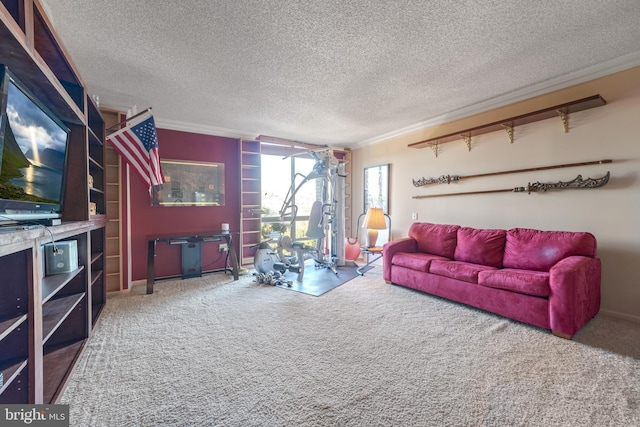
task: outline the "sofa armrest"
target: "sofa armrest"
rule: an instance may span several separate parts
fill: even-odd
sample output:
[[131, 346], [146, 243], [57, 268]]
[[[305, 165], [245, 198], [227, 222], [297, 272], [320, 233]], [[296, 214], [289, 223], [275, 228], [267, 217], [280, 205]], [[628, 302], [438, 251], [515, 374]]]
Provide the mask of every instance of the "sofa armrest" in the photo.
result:
[[601, 293], [601, 264], [600, 259], [583, 256], [570, 256], [556, 263], [550, 270], [550, 289], [549, 304], [550, 326], [552, 331], [556, 334], [570, 338], [583, 326], [598, 313], [600, 307]]
[[392, 241], [386, 243], [383, 248], [383, 277], [385, 281], [390, 282], [391, 278], [391, 261], [395, 253], [402, 252], [417, 252], [417, 241], [412, 238], [405, 238]]

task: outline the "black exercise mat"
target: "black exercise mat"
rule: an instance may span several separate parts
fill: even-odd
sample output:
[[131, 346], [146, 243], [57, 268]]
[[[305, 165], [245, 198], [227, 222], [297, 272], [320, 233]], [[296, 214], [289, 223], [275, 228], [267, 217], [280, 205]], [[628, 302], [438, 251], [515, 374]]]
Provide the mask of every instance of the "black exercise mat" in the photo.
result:
[[285, 280], [293, 281], [290, 288], [285, 284], [276, 286], [278, 287], [295, 291], [315, 296], [319, 296], [337, 287], [358, 276], [357, 267], [353, 262], [347, 261], [344, 266], [339, 266], [336, 268], [337, 274], [330, 269], [326, 268], [315, 268], [313, 260], [308, 260], [305, 264], [305, 268], [302, 282], [296, 282], [298, 273], [290, 272], [285, 273]]

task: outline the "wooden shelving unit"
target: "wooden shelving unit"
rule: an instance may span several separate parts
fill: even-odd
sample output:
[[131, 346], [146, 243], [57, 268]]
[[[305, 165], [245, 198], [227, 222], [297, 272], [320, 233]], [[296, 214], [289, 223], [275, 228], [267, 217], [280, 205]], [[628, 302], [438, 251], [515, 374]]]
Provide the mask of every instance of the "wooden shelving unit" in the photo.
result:
[[43, 343], [46, 343], [53, 334], [58, 331], [59, 327], [76, 306], [85, 298], [85, 293], [80, 293], [58, 298], [50, 301], [43, 306]]
[[[58, 294], [58, 292], [70, 282], [74, 280], [84, 268], [82, 264], [77, 270], [69, 273], [62, 273], [49, 276], [42, 278], [41, 284], [42, 288], [42, 303], [44, 304], [54, 296]], [[80, 283], [80, 290], [82, 287], [82, 283]]]
[[97, 107], [91, 98], [87, 96], [87, 118], [88, 162], [88, 169], [90, 178], [90, 191], [89, 200], [95, 207], [95, 212], [90, 211], [90, 215], [103, 215], [106, 213], [105, 190], [106, 183], [105, 179], [104, 162], [105, 149], [104, 145], [105, 137], [105, 124]]
[[241, 204], [240, 239], [240, 265], [248, 265], [253, 263], [253, 258], [255, 251], [253, 247], [261, 241], [261, 226], [262, 224], [260, 211], [262, 207], [261, 192], [261, 141], [240, 140], [240, 152], [241, 166], [240, 170]]
[[[114, 292], [124, 290], [124, 285], [122, 255], [122, 222], [120, 217], [121, 213], [121, 158], [109, 144], [105, 144], [105, 164], [106, 186], [105, 190], [107, 223], [106, 230], [106, 246], [104, 254], [105, 258], [105, 283], [107, 292]], [[102, 110], [103, 117], [105, 118], [105, 126], [108, 128], [120, 122], [121, 113], [110, 110]]]
[[24, 401], [28, 400], [28, 374], [26, 370], [28, 361], [27, 359], [20, 359], [16, 362], [9, 362], [6, 366], [2, 366], [2, 370], [4, 378], [4, 383], [2, 387], [0, 387], [0, 401], [3, 405], [15, 401]]
[[[104, 121], [97, 107], [86, 93], [84, 84], [47, 18], [39, 0], [0, 0], [0, 64], [6, 65], [36, 97], [70, 128], [61, 225], [20, 230], [0, 229], [0, 274], [2, 285], [0, 296], [0, 367], [4, 380], [0, 390], [0, 403], [55, 403], [59, 398], [106, 302], [104, 274], [105, 229], [106, 223]], [[52, 242], [75, 241], [78, 249], [78, 268], [71, 272], [46, 276], [44, 266], [45, 253], [44, 246]], [[90, 203], [95, 203], [96, 213], [90, 212]], [[89, 186], [89, 175], [93, 176], [93, 184]]]
[[43, 402], [55, 402], [63, 390], [63, 386], [72, 371], [72, 368], [83, 350], [86, 340], [78, 340], [72, 342], [49, 346], [44, 354], [43, 361], [44, 368], [49, 374], [44, 378], [43, 385]]
[[565, 132], [568, 132], [568, 116], [572, 113], [600, 106], [605, 105], [606, 101], [599, 95], [594, 95], [589, 97], [554, 106], [513, 117], [507, 117], [502, 120], [497, 121], [484, 125], [466, 129], [409, 144], [408, 147], [415, 148], [419, 148], [432, 147], [436, 145], [446, 143], [457, 140], [466, 139], [469, 145], [472, 137], [500, 130], [505, 130], [513, 143], [513, 129], [518, 126], [555, 117], [558, 117], [562, 122]]
[[90, 232], [91, 245], [90, 252], [90, 268], [89, 283], [91, 311], [91, 325], [94, 326], [101, 311], [106, 303], [106, 289], [104, 275], [104, 265], [105, 227], [92, 229]]
[[[30, 339], [29, 332], [32, 327], [33, 317], [30, 309], [32, 289], [29, 285], [32, 274], [32, 248], [21, 247], [9, 254], [3, 254], [0, 247], [0, 266], [0, 273], [3, 279], [2, 293], [0, 297], [0, 370], [3, 374], [4, 381], [0, 389], [0, 403], [4, 404], [20, 402], [26, 402], [29, 398], [29, 383], [31, 366], [28, 362], [32, 359], [29, 350]], [[14, 283], [20, 284], [17, 286], [10, 286]]]

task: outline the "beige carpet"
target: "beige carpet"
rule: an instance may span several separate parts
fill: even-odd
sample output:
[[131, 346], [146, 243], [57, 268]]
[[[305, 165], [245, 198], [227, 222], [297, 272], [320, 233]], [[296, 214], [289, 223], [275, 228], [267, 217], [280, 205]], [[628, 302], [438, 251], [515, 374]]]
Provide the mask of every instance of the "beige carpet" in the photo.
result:
[[146, 295], [142, 286], [128, 295], [112, 296], [61, 400], [70, 405], [72, 426], [550, 426], [640, 426], [640, 325], [598, 316], [570, 342], [544, 331], [407, 289], [384, 284], [379, 267], [318, 298], [254, 283], [248, 276], [235, 283], [223, 274], [157, 283], [153, 295]]

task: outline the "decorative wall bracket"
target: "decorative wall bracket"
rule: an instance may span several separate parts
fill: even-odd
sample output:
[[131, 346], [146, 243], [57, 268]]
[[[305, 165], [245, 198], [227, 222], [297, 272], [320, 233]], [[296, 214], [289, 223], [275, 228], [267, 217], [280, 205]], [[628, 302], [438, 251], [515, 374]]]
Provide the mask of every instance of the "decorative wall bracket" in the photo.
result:
[[559, 109], [558, 108], [557, 112], [559, 115], [563, 124], [564, 132], [564, 133], [568, 133], [569, 129], [569, 121], [567, 112]]
[[434, 152], [436, 158], [438, 157], [439, 151], [439, 144], [436, 142], [435, 144], [431, 144], [432, 151]]
[[514, 140], [514, 126], [513, 122], [508, 122], [510, 123], [503, 123], [502, 125], [503, 127], [506, 131], [509, 137], [510, 143], [511, 144], [513, 144]]
[[470, 150], [471, 152], [471, 147], [472, 137], [471, 133], [467, 133], [462, 135], [461, 136], [466, 144], [469, 152]]

